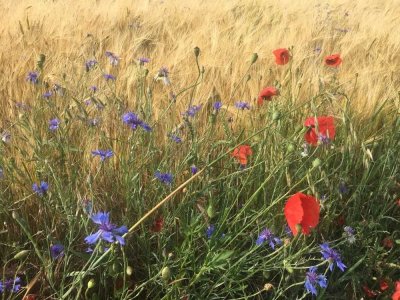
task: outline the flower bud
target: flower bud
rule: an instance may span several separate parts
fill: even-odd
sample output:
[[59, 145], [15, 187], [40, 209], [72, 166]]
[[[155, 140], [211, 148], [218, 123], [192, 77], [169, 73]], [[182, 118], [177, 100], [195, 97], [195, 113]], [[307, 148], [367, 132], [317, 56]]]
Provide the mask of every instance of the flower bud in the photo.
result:
[[207, 209], [207, 215], [211, 218], [213, 218], [215, 215], [215, 211], [213, 206], [211, 205], [209, 205]]
[[94, 287], [95, 285], [95, 281], [93, 278], [89, 280], [87, 284], [87, 288], [90, 289]]
[[288, 144], [287, 149], [288, 152], [290, 153], [294, 151], [295, 149], [294, 145], [292, 144]]
[[133, 273], [133, 268], [131, 266], [127, 266], [126, 270], [126, 274], [129, 276], [131, 276]]
[[169, 266], [168, 268], [167, 266], [163, 268], [161, 272], [161, 276], [163, 279], [163, 280], [167, 281], [169, 280], [171, 276], [171, 272]]
[[30, 251], [28, 250], [23, 250], [19, 252], [13, 257], [13, 258], [17, 260], [19, 260], [23, 259], [28, 256], [28, 255]]
[[275, 111], [274, 113], [273, 111], [272, 120], [275, 120], [273, 121], [279, 120], [280, 116], [280, 113], [277, 111]]
[[194, 53], [196, 57], [198, 57], [200, 53], [200, 48], [196, 46], [194, 49]]

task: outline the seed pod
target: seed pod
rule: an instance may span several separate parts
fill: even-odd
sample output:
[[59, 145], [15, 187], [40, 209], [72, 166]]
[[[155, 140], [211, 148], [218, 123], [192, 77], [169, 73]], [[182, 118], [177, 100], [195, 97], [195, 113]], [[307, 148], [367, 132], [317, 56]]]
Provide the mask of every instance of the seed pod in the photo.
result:
[[257, 61], [258, 57], [258, 54], [257, 53], [253, 53], [251, 61], [251, 64], [253, 64]]
[[90, 289], [94, 287], [95, 285], [95, 281], [93, 278], [89, 280], [87, 284], [87, 288]]
[[213, 218], [215, 215], [215, 211], [213, 206], [211, 205], [209, 205], [207, 209], [207, 215], [211, 218]]
[[275, 120], [273, 121], [279, 120], [280, 116], [280, 113], [277, 111], [275, 111], [274, 113], [273, 111], [272, 120]]
[[133, 268], [131, 266], [127, 266], [126, 270], [126, 274], [129, 276], [131, 276], [133, 273]]

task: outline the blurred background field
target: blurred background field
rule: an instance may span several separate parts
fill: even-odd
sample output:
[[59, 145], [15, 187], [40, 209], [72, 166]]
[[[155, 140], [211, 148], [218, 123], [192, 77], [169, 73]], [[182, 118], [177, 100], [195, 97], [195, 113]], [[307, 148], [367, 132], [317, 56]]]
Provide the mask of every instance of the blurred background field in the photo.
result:
[[[329, 281], [327, 289], [318, 289], [319, 299], [361, 299], [369, 294], [384, 300], [394, 293], [396, 280], [400, 280], [399, 263], [400, 173], [398, 150], [400, 146], [400, 36], [398, 32], [400, 1], [249, 1], [143, 1], [85, 1], [1, 0], [0, 5], [0, 239], [0, 282], [16, 276], [21, 278], [22, 290], [18, 293], [2, 293], [2, 297], [20, 299], [30, 293], [39, 299], [263, 299], [312, 299], [303, 286], [308, 267], [318, 265]], [[169, 202], [140, 223], [127, 237], [125, 248], [115, 246], [106, 258], [93, 265], [102, 253], [87, 254], [84, 238], [95, 230], [88, 216], [91, 212], [109, 211], [113, 224], [130, 226], [192, 176], [192, 166], [204, 171], [176, 193]], [[289, 196], [299, 191], [315, 196], [321, 203], [321, 222], [311, 236], [292, 237], [287, 233], [283, 208]], [[336, 138], [329, 146], [307, 147], [304, 143], [304, 120], [309, 116], [333, 115], [336, 126]], [[340, 252], [348, 270], [329, 272], [321, 258], [319, 244], [328, 241]], [[282, 239], [283, 245], [276, 250], [255, 246], [256, 237], [266, 226]], [[133, 131], [120, 118], [130, 110], [153, 127], [151, 133], [139, 128]], [[250, 145], [253, 152], [245, 169], [229, 153], [240, 144]], [[259, 106], [255, 104], [260, 90], [268, 86], [278, 87], [279, 95]], [[272, 50], [288, 47], [292, 56], [288, 65], [276, 65]], [[324, 57], [335, 53], [341, 54], [343, 62], [337, 69], [324, 65]], [[42, 198], [32, 191], [32, 183], [49, 182], [48, 192]], [[155, 176], [156, 171], [172, 173], [172, 185], [160, 183]], [[114, 155], [102, 162], [91, 153], [99, 149], [113, 151]], [[346, 225], [356, 229], [356, 243], [349, 243], [343, 229]], [[154, 79], [163, 66], [169, 71], [170, 84]], [[63, 257], [52, 259], [51, 247], [61, 243], [65, 249]], [[38, 85], [27, 82], [27, 74], [35, 69], [39, 75]], [[117, 66], [111, 65], [105, 51], [114, 52], [120, 59]], [[234, 104], [240, 100], [249, 103], [251, 110], [241, 111]], [[49, 120], [61, 120], [55, 131], [49, 130]], [[84, 68], [89, 59], [99, 63], [91, 70]], [[219, 101], [224, 105], [218, 113], [212, 105]], [[198, 105], [199, 111], [187, 113], [191, 105]], [[13, 259], [22, 250], [30, 250], [21, 258]], [[148, 63], [139, 65], [138, 58], [150, 58]], [[116, 80], [106, 80], [103, 74], [111, 74]], [[201, 53], [196, 57], [194, 47], [199, 47]], [[383, 280], [389, 287], [382, 289]]]

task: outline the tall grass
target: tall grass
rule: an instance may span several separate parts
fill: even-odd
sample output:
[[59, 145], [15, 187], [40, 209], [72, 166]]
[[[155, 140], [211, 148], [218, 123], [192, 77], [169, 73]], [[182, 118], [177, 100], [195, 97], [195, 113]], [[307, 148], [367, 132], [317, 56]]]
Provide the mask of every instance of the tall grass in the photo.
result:
[[[328, 288], [318, 290], [318, 299], [360, 299], [364, 294], [363, 286], [385, 297], [391, 294], [400, 275], [399, 251], [400, 183], [398, 150], [400, 141], [398, 56], [400, 39], [394, 32], [399, 11], [394, 0], [378, 5], [373, 1], [358, 2], [336, 1], [332, 4], [297, 1], [266, 2], [262, 1], [229, 2], [129, 1], [108, 2], [92, 1], [22, 1], [17, 4], [3, 0], [0, 11], [6, 21], [1, 28], [0, 83], [0, 133], [4, 140], [0, 145], [0, 240], [1, 282], [19, 276], [23, 287], [19, 293], [2, 292], [2, 299], [20, 298], [29, 294], [48, 299], [288, 299], [311, 297], [304, 287], [306, 272], [314, 265], [328, 278]], [[288, 234], [283, 208], [288, 198], [299, 191], [318, 197], [321, 207], [320, 223], [310, 236]], [[91, 254], [86, 252], [85, 237], [97, 230], [90, 218], [90, 213], [109, 211], [112, 223], [130, 227], [125, 246], [100, 242]], [[334, 115], [337, 130], [335, 140], [328, 145], [304, 148], [304, 119], [322, 115]], [[329, 262], [322, 259], [319, 244], [326, 242], [341, 253], [347, 271], [329, 270]], [[265, 227], [283, 240], [282, 245], [273, 249], [267, 245], [256, 246], [257, 237]], [[140, 126], [134, 131], [122, 122], [122, 116], [131, 110], [153, 128], [149, 133]], [[246, 167], [241, 167], [231, 155], [236, 146], [249, 144], [253, 152]], [[272, 85], [280, 89], [280, 95], [259, 107], [255, 101], [261, 88]], [[275, 64], [272, 51], [281, 47], [289, 47], [292, 57], [289, 64], [280, 67]], [[324, 66], [323, 57], [340, 52], [344, 62], [338, 69]], [[167, 85], [154, 77], [162, 66], [168, 67], [171, 84]], [[42, 197], [32, 191], [32, 183], [49, 182], [48, 192]], [[155, 178], [156, 171], [173, 174], [172, 184], [164, 184]], [[113, 156], [103, 161], [91, 154], [97, 149], [113, 151]], [[51, 256], [51, 245], [64, 245], [64, 254], [55, 260]], [[343, 226], [352, 226], [356, 231], [355, 243], [350, 243], [343, 230]], [[122, 58], [117, 66], [110, 65], [105, 51], [112, 51]], [[38, 84], [31, 84], [26, 79], [27, 73], [34, 70], [39, 72]], [[251, 110], [238, 110], [233, 104], [238, 101], [250, 102]], [[61, 120], [58, 130], [49, 131], [49, 121], [55, 118]], [[89, 71], [85, 69], [85, 61], [95, 58], [99, 63]], [[184, 113], [194, 104], [202, 108], [192, 116]], [[141, 65], [137, 61], [141, 57], [150, 57], [150, 63]], [[379, 289], [382, 279], [389, 284], [388, 290]], [[218, 111], [212, 105], [220, 100], [224, 106]], [[105, 80], [104, 74], [112, 74], [117, 80]], [[170, 135], [179, 136], [183, 142], [177, 143]], [[190, 173], [193, 165], [200, 170], [195, 174]], [[52, 94], [48, 99], [42, 96], [50, 90]]]

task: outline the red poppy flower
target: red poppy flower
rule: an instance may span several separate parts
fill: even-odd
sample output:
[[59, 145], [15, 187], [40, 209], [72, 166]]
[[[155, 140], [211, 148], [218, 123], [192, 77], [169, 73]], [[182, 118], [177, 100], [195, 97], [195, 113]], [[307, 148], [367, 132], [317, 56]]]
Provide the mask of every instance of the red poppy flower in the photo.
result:
[[236, 148], [231, 155], [237, 159], [241, 165], [247, 165], [247, 156], [252, 155], [252, 150], [250, 146], [248, 145], [241, 145]]
[[365, 285], [362, 287], [365, 293], [368, 298], [374, 298], [378, 296], [378, 293], [377, 292], [372, 290], [366, 285]]
[[[331, 116], [323, 116], [315, 118], [311, 116], [305, 120], [304, 125], [309, 128], [306, 133], [304, 137], [305, 137], [306, 142], [312, 145], [317, 145], [319, 140], [320, 142], [325, 143], [331, 140], [334, 140], [335, 135], [335, 131], [334, 118]], [[316, 126], [318, 128], [318, 132], [317, 130]]]
[[335, 67], [339, 66], [342, 62], [342, 59], [340, 58], [340, 54], [331, 54], [333, 55], [326, 56], [325, 59], [325, 64], [329, 66]]
[[164, 220], [162, 216], [160, 216], [156, 218], [152, 226], [151, 230], [154, 232], [160, 232], [162, 229], [164, 224]]
[[319, 221], [320, 207], [319, 203], [315, 197], [303, 194], [299, 192], [289, 198], [285, 205], [284, 212], [287, 222], [293, 234], [293, 235], [297, 235], [298, 231], [297, 225], [301, 225], [302, 233], [306, 235], [310, 233], [310, 230], [318, 225]]
[[393, 248], [394, 244], [393, 240], [389, 237], [385, 237], [382, 242], [383, 246], [388, 249], [389, 249]]
[[288, 63], [290, 58], [290, 56], [289, 51], [285, 48], [279, 48], [281, 49], [277, 49], [272, 52], [275, 56], [276, 64], [280, 65], [284, 65]]
[[384, 291], [388, 289], [389, 287], [389, 285], [387, 281], [383, 279], [381, 279], [379, 283], [380, 289], [382, 291]]
[[395, 292], [392, 296], [392, 300], [400, 300], [400, 281], [396, 281], [395, 284]]
[[265, 100], [271, 101], [273, 96], [279, 95], [279, 90], [274, 87], [267, 87], [263, 89], [262, 89], [260, 93], [259, 92], [258, 101], [258, 105], [262, 105], [264, 99]]

